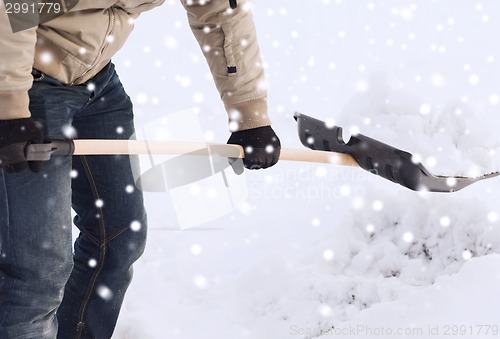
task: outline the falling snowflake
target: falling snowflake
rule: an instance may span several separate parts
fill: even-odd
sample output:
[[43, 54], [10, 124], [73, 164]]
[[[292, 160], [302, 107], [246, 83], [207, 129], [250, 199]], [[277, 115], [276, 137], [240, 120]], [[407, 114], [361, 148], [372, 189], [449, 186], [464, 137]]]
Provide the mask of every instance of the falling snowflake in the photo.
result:
[[420, 113], [423, 115], [427, 115], [431, 113], [432, 109], [430, 105], [428, 104], [422, 104], [420, 107]]
[[[446, 81], [443, 75], [442, 75], [438, 73], [435, 73], [431, 75], [431, 83], [436, 87], [440, 88], [445, 86], [446, 85]], [[440, 47], [438, 50], [441, 52], [444, 52], [444, 47]]]
[[136, 97], [136, 102], [139, 104], [146, 104], [148, 101], [148, 96], [144, 93], [138, 93]]
[[230, 131], [233, 132], [237, 131], [239, 128], [239, 123], [236, 121], [231, 121], [228, 126]]
[[500, 102], [500, 96], [497, 94], [491, 94], [489, 97], [489, 103], [492, 105], [498, 105]]
[[351, 186], [347, 185], [342, 185], [340, 188], [340, 195], [344, 197], [346, 197], [350, 195], [352, 191]]
[[187, 76], [183, 75], [176, 75], [175, 77], [175, 81], [177, 81], [181, 86], [186, 88], [190, 86], [191, 86], [191, 78]]
[[201, 254], [202, 250], [202, 247], [198, 244], [193, 244], [191, 247], [191, 253], [196, 256], [197, 255]]
[[[360, 134], [360, 130], [358, 126], [351, 126], [348, 131], [349, 131], [349, 134], [353, 136], [355, 136], [359, 134]], [[345, 142], [346, 141], [350, 139], [350, 136], [347, 138], [345, 138]]]
[[377, 200], [373, 202], [372, 207], [375, 211], [380, 211], [382, 210], [384, 206], [382, 201], [378, 200]]
[[357, 197], [352, 200], [352, 207], [357, 210], [362, 209], [364, 205], [364, 201], [361, 197]]
[[355, 85], [356, 91], [359, 92], [366, 92], [369, 88], [369, 83], [365, 80], [359, 80]]
[[334, 257], [334, 252], [332, 250], [328, 249], [323, 252], [323, 258], [328, 261], [332, 260]]
[[469, 250], [465, 250], [462, 254], [462, 258], [465, 260], [470, 260], [473, 256], [472, 252]]
[[473, 74], [469, 76], [468, 80], [471, 85], [477, 85], [479, 82], [479, 76], [477, 74]]
[[103, 299], [107, 301], [111, 300], [113, 297], [113, 292], [108, 287], [104, 285], [101, 285], [96, 288], [96, 293]]
[[63, 127], [62, 130], [63, 133], [66, 138], [71, 139], [75, 138], [77, 133], [76, 134], [76, 130], [73, 126], [69, 125], [67, 125]]
[[439, 219], [439, 221], [441, 226], [445, 227], [449, 227], [451, 223], [451, 219], [447, 216], [444, 216]]
[[205, 98], [203, 93], [199, 92], [196, 92], [193, 96], [193, 101], [198, 104], [199, 104], [203, 102]]
[[487, 217], [489, 221], [493, 223], [498, 221], [498, 214], [495, 212], [492, 212], [488, 213]]
[[372, 224], [368, 224], [365, 229], [366, 229], [367, 232], [371, 234], [373, 234], [375, 231], [375, 226]]
[[130, 224], [130, 229], [135, 232], [137, 232], [141, 230], [142, 226], [140, 222], [136, 220], [134, 221]]
[[414, 237], [413, 233], [409, 232], [405, 232], [402, 237], [403, 241], [407, 243], [409, 243], [413, 242], [414, 238]]
[[193, 284], [194, 282], [195, 286], [201, 289], [207, 289], [209, 284], [209, 283], [205, 276], [201, 275], [196, 275], [193, 279]]
[[267, 145], [265, 149], [265, 151], [269, 154], [273, 153], [274, 151], [274, 147], [271, 145]]
[[164, 44], [168, 49], [173, 50], [177, 49], [178, 47], [178, 42], [176, 38], [175, 37], [167, 36], [163, 41]]
[[319, 314], [323, 316], [323, 317], [327, 317], [331, 315], [332, 313], [332, 308], [330, 306], [326, 305], [321, 305], [318, 309]]
[[52, 62], [53, 58], [53, 55], [51, 53], [47, 52], [42, 52], [40, 58], [42, 63], [46, 64]]
[[435, 167], [437, 165], [437, 161], [436, 157], [431, 156], [426, 159], [426, 166], [433, 167]]
[[457, 184], [457, 179], [452, 177], [448, 178], [447, 177], [446, 182], [447, 186], [451, 187], [455, 187]]

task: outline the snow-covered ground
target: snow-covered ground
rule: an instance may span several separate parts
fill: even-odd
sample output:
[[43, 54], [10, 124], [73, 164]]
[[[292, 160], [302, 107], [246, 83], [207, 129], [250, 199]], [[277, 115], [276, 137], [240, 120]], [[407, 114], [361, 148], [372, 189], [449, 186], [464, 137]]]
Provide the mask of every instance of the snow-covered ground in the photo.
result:
[[[416, 193], [355, 168], [300, 163], [280, 162], [270, 170], [245, 173], [250, 193], [246, 204], [235, 212], [197, 228], [180, 232], [169, 193], [147, 193], [150, 233], [146, 252], [135, 267], [135, 277], [128, 293], [115, 335], [115, 339], [212, 338], [245, 338], [268, 339], [328, 337], [361, 338], [491, 338], [500, 337], [500, 218], [500, 179], [489, 179], [453, 194]], [[418, 155], [433, 174], [468, 175], [500, 170], [500, 86], [500, 46], [497, 35], [500, 30], [500, 2], [492, 0], [479, 2], [444, 0], [423, 1], [389, 0], [290, 0], [254, 1], [254, 12], [269, 84], [269, 105], [274, 127], [286, 147], [301, 147], [292, 117], [294, 110], [339, 124], [351, 132], [360, 132]], [[225, 142], [228, 137], [225, 114], [198, 47], [188, 27], [183, 8], [176, 0], [169, 0], [164, 6], [139, 18], [130, 42], [115, 60], [120, 75], [134, 101], [138, 126], [189, 107], [197, 107], [207, 141]]]

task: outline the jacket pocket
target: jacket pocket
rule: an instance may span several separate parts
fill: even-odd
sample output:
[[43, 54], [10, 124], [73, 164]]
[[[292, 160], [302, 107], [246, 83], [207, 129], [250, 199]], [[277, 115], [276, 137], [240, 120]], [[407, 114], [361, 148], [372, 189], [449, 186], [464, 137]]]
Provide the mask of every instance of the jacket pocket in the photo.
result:
[[247, 64], [251, 57], [245, 54], [249, 51], [247, 49], [253, 41], [251, 27], [253, 26], [248, 23], [249, 14], [246, 11], [238, 7], [231, 16], [230, 20], [222, 21], [221, 28], [224, 38], [223, 47], [224, 53], [227, 63], [227, 70], [228, 76], [235, 76], [250, 65]]
[[223, 77], [234, 76], [237, 71], [236, 53], [233, 38], [234, 34], [230, 23], [224, 24], [197, 26], [191, 26], [192, 30], [208, 62], [212, 73], [216, 78]]
[[224, 36], [223, 50], [226, 61], [227, 67], [227, 76], [235, 76], [238, 70], [237, 67], [237, 53], [239, 53], [237, 50], [237, 45], [242, 42], [234, 40], [235, 36], [232, 27], [233, 26], [232, 22], [222, 24], [221, 28]]

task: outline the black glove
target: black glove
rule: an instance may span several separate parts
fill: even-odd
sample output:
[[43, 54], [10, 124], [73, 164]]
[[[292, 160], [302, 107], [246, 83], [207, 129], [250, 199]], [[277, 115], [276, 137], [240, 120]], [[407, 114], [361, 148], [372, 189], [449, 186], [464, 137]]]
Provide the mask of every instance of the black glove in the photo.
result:
[[278, 137], [270, 126], [265, 126], [256, 128], [233, 132], [227, 142], [229, 144], [237, 144], [242, 146], [244, 150], [245, 156], [243, 163], [246, 168], [255, 169], [267, 168], [276, 164], [279, 159], [281, 145]]
[[8, 173], [25, 171], [28, 167], [34, 172], [39, 172], [42, 167], [42, 162], [38, 161], [32, 161], [28, 162], [25, 155], [26, 146], [32, 143], [43, 143], [44, 140], [42, 130], [35, 124], [31, 118], [21, 118], [23, 119], [0, 120], [0, 168], [3, 168]]

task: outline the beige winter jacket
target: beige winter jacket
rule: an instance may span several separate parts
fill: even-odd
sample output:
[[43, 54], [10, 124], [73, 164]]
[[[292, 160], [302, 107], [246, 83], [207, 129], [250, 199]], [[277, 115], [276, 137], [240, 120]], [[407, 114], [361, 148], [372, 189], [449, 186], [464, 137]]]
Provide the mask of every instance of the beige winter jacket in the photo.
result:
[[[31, 70], [33, 67], [55, 78], [68, 85], [77, 85], [86, 82], [102, 69], [122, 46], [133, 28], [133, 21], [143, 12], [160, 5], [166, 0], [79, 0], [76, 6], [63, 15], [36, 27], [13, 33], [3, 1], [0, 0], [0, 120], [30, 117], [28, 91], [32, 84]], [[192, 30], [207, 60], [223, 102], [229, 115], [230, 126], [236, 130], [240, 130], [269, 125], [264, 74], [259, 52], [253, 20], [246, 0], [239, 0], [237, 8], [231, 10], [229, 0], [180, 0], [188, 14], [188, 19]]]

